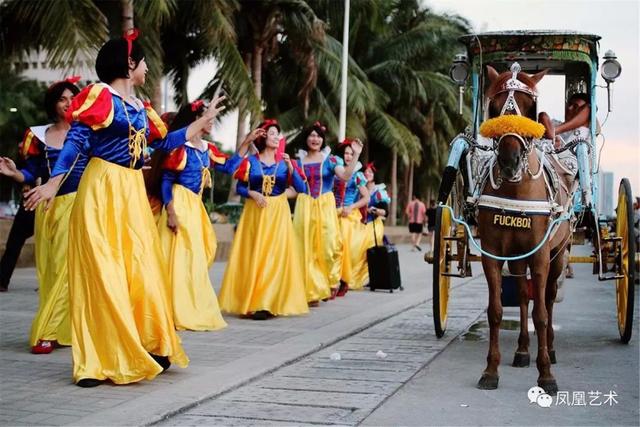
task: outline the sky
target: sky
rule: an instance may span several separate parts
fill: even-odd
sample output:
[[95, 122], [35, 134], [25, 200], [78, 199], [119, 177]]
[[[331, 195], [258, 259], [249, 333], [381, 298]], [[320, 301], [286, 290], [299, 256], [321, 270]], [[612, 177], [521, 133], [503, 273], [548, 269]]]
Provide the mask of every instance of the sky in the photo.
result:
[[[640, 73], [639, 62], [640, 52], [639, 33], [640, 9], [638, 0], [433, 0], [423, 0], [425, 5], [437, 12], [458, 14], [470, 21], [474, 31], [531, 30], [564, 30], [581, 31], [600, 35], [600, 57], [608, 49], [614, 50], [622, 67], [622, 74], [613, 86], [613, 109], [603, 127], [605, 145], [601, 152], [601, 170], [614, 172], [615, 193], [622, 177], [629, 178], [635, 195], [640, 195], [640, 128], [639, 89]], [[552, 77], [540, 83], [541, 99], [540, 110], [549, 112], [552, 117], [563, 117], [563, 100], [562, 84]], [[214, 130], [215, 138], [231, 149], [235, 143], [237, 114], [228, 114]], [[212, 74], [214, 63], [206, 63], [195, 69], [190, 79], [188, 88], [190, 99], [197, 97]], [[607, 109], [607, 98], [606, 89], [598, 89], [598, 119], [603, 124]], [[604, 81], [599, 76], [597, 84], [604, 85]]]

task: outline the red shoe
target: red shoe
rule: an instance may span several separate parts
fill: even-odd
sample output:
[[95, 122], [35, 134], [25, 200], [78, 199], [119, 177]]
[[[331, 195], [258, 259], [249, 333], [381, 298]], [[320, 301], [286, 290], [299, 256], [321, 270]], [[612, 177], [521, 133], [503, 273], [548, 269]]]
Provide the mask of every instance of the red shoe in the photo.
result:
[[308, 302], [308, 306], [311, 307], [318, 307], [319, 305], [319, 301], [315, 300], [316, 301], [312, 301]]
[[333, 300], [335, 299], [338, 292], [338, 288], [331, 288], [331, 294], [329, 298], [329, 300]]
[[31, 352], [34, 354], [48, 354], [52, 352], [54, 350], [55, 346], [55, 341], [41, 340], [39, 340], [37, 344], [31, 348]]
[[339, 297], [343, 297], [348, 291], [348, 285], [346, 282], [342, 281], [340, 282], [340, 286], [338, 290], [336, 295]]

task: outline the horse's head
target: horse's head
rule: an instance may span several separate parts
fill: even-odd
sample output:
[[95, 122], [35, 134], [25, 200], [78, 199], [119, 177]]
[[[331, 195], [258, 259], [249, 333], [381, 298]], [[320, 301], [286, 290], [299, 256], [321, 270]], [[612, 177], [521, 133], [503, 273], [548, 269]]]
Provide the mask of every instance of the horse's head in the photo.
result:
[[499, 138], [497, 145], [497, 161], [502, 177], [508, 181], [513, 181], [519, 179], [522, 168], [524, 162], [524, 158], [528, 155], [527, 143], [518, 135], [514, 134], [507, 134]]
[[524, 116], [537, 121], [537, 113], [536, 109], [537, 95], [536, 85], [544, 76], [549, 71], [546, 69], [532, 75], [522, 72], [519, 64], [514, 61], [510, 70], [500, 74], [491, 66], [487, 64], [487, 71], [486, 75], [489, 81], [489, 85], [486, 91], [486, 97], [488, 101], [488, 107], [489, 117], [492, 118], [502, 115], [515, 114]]
[[533, 147], [533, 139], [539, 138], [543, 135], [545, 130], [544, 126], [526, 117], [517, 115], [504, 115], [487, 120], [480, 126], [480, 134], [487, 138], [491, 138], [494, 142], [494, 149], [496, 153], [496, 159], [502, 178], [512, 182], [519, 181], [522, 177], [521, 172], [528, 169], [528, 157], [532, 151]]

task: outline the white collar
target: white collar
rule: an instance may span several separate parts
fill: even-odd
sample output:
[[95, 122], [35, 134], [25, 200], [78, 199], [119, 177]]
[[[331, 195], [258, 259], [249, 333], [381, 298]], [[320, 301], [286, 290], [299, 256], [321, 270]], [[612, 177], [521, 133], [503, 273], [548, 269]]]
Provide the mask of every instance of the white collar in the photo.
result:
[[45, 125], [35, 126], [30, 127], [31, 132], [41, 141], [46, 144], [46, 131], [54, 124], [49, 124]]
[[135, 103], [135, 105], [130, 102], [127, 102], [123, 96], [110, 85], [106, 83], [102, 82], [98, 82], [100, 83], [96, 83], [96, 85], [100, 85], [107, 88], [108, 89], [110, 93], [117, 96], [124, 101], [133, 106], [139, 111], [144, 108], [144, 104], [140, 99], [133, 95], [132, 95], [128, 98], [132, 99]]
[[191, 141], [186, 141], [185, 145], [192, 148], [204, 153], [204, 152], [208, 151], [208, 143], [207, 145], [206, 143], [204, 148], [205, 149], [194, 146]]
[[[298, 157], [302, 163], [304, 163], [304, 159], [308, 156], [308, 152], [306, 150], [300, 149], [299, 149], [296, 155], [297, 159]], [[322, 154], [323, 161], [326, 160], [331, 153], [331, 151], [330, 147], [326, 146], [319, 152]]]

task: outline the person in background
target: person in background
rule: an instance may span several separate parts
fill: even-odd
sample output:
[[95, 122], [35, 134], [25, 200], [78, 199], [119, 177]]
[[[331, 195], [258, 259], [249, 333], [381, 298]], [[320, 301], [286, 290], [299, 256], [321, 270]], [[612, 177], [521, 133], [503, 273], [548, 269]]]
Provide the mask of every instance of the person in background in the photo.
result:
[[436, 201], [433, 199], [430, 200], [430, 205], [426, 212], [427, 222], [427, 238], [429, 242], [429, 246], [428, 251], [432, 251], [433, 250], [435, 230], [436, 212], [437, 208]]
[[407, 216], [409, 223], [409, 231], [411, 234], [412, 245], [413, 245], [412, 251], [416, 250], [421, 251], [420, 243], [422, 236], [423, 227], [426, 219], [426, 208], [423, 202], [414, 194], [411, 201], [406, 205], [405, 214]]

